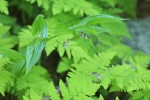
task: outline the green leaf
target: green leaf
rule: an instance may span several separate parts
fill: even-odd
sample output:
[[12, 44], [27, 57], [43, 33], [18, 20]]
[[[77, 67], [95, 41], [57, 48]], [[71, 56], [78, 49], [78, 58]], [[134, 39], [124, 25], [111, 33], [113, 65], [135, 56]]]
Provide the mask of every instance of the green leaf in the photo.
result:
[[10, 37], [0, 38], [1, 39], [0, 46], [0, 47], [5, 48], [13, 48], [18, 42], [18, 41], [17, 37], [13, 36], [8, 36]]
[[[0, 14], [0, 23], [2, 23], [4, 25], [14, 25], [16, 22], [16, 18], [15, 17], [2, 14]], [[0, 31], [0, 33], [1, 33], [1, 32]]]
[[108, 15], [100, 14], [102, 15], [96, 15], [87, 17], [82, 20], [81, 20], [79, 24], [75, 25], [74, 26], [69, 28], [70, 29], [72, 29], [87, 25], [95, 24], [99, 24], [97, 23], [101, 24], [111, 22], [117, 22], [115, 23], [122, 22], [120, 21], [124, 19], [121, 19], [121, 18]]
[[21, 72], [23, 67], [24, 67], [25, 63], [25, 58], [22, 56], [24, 55], [22, 55], [16, 51], [9, 49], [0, 48], [0, 55], [2, 55], [2, 57], [3, 61], [7, 59], [8, 59], [8, 62], [4, 61], [6, 62], [1, 62], [0, 66], [1, 65], [4, 66], [4, 64], [8, 64], [8, 66], [11, 66], [12, 70], [12, 72], [16, 75], [21, 75], [21, 74], [20, 70]]
[[[99, 32], [106, 32], [112, 34], [114, 34], [120, 36], [128, 36], [126, 37], [131, 38], [127, 29], [122, 21], [124, 19], [121, 19], [121, 18], [108, 15], [100, 14], [102, 15], [96, 15], [87, 17], [80, 21], [81, 22], [77, 24], [69, 28], [69, 29], [78, 31], [82, 29], [84, 33], [85, 32], [91, 32], [91, 34], [93, 34], [97, 36]], [[98, 28], [98, 25], [97, 24], [100, 24]], [[97, 26], [93, 26], [96, 25], [97, 25]], [[119, 30], [118, 28], [119, 26]], [[117, 31], [116, 29], [117, 27]]]
[[27, 45], [26, 54], [26, 75], [32, 67], [36, 64], [39, 59], [41, 54], [43, 50], [45, 45], [45, 41], [41, 41], [37, 40], [35, 43], [31, 44], [28, 46]]
[[47, 38], [48, 34], [48, 27], [45, 20], [44, 21], [44, 16], [42, 15], [38, 15], [34, 21], [32, 25], [32, 34], [37, 36], [38, 37], [43, 38]]
[[24, 59], [22, 55], [16, 51], [10, 49], [0, 48], [0, 55], [1, 53], [4, 57], [8, 57], [11, 61], [16, 62], [16, 61]]
[[48, 36], [48, 29], [45, 19], [44, 21], [44, 17], [41, 15], [39, 15], [35, 20], [33, 23], [32, 28], [32, 35], [35, 37], [33, 41], [29, 43], [27, 47], [24, 48], [26, 49], [22, 51], [24, 51], [23, 55], [24, 53], [26, 60], [26, 67], [25, 65], [26, 69], [26, 75], [32, 67], [36, 64], [39, 59], [42, 52], [44, 48], [46, 43], [46, 39]]
[[0, 41], [1, 39], [0, 46], [2, 48], [13, 48], [18, 42], [18, 40], [16, 36], [12, 36], [9, 32], [10, 28], [10, 26], [3, 26], [0, 22]]

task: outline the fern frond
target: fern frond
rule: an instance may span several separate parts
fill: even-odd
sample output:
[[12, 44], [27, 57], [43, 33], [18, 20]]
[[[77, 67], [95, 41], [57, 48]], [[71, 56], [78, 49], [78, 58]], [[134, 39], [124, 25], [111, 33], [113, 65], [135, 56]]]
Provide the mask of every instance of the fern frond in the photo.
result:
[[60, 90], [62, 94], [64, 100], [69, 100], [71, 98], [68, 90], [62, 80], [59, 81]]
[[71, 34], [67, 34], [66, 32], [66, 35], [61, 35], [63, 34], [57, 35], [53, 38], [47, 41], [46, 46], [46, 48], [45, 48], [48, 56], [53, 50], [57, 48], [59, 52], [59, 55], [62, 57], [64, 55], [65, 51], [65, 44], [63, 43], [67, 42], [67, 40], [72, 38], [74, 36]]
[[63, 12], [73, 11], [74, 15], [78, 14], [82, 15], [87, 14], [88, 15], [92, 15], [99, 14], [99, 11], [97, 9], [93, 9], [95, 8], [93, 4], [92, 6], [92, 3], [87, 2], [89, 1], [83, 0], [75, 0], [77, 1], [69, 0], [56, 0], [58, 1], [54, 0], [53, 1], [54, 3], [52, 8], [54, 16], [55, 14], [59, 14]]
[[59, 96], [59, 94], [57, 94], [57, 92], [53, 83], [54, 82], [51, 82], [48, 88], [49, 90], [49, 94], [52, 100], [61, 100]]
[[[26, 89], [33, 89], [36, 93], [37, 94], [42, 97], [44, 92], [45, 95], [48, 95], [48, 88], [50, 80], [48, 73], [45, 69], [40, 66], [34, 66], [31, 70], [28, 75], [23, 75], [18, 78], [16, 82], [16, 88], [18, 92], [24, 91], [23, 93], [25, 92]], [[21, 95], [21, 94], [19, 95], [20, 97]], [[22, 94], [23, 95], [25, 94]]]
[[114, 51], [116, 52], [118, 57], [120, 58], [124, 58], [123, 59], [125, 62], [130, 56], [134, 56], [134, 53], [132, 49], [130, 49], [132, 48], [128, 46], [123, 44], [119, 44], [121, 45], [115, 45], [107, 49], [107, 52]]
[[[40, 96], [37, 94], [36, 93], [33, 89], [29, 89], [26, 94], [26, 96], [23, 96], [23, 100], [41, 100], [41, 96]], [[27, 96], [27, 94], [28, 94], [28, 95]]]
[[98, 100], [104, 100], [103, 96], [101, 95], [100, 95]]
[[138, 66], [138, 65], [143, 67], [146, 68], [147, 68], [150, 60], [150, 55], [142, 55], [138, 56], [139, 55], [135, 56], [132, 58], [130, 56], [129, 61], [133, 66]]
[[47, 55], [49, 55], [53, 50], [57, 48], [61, 57], [64, 55], [65, 51], [65, 49], [63, 45], [65, 41], [66, 43], [68, 39], [71, 39], [75, 36], [68, 31], [66, 26], [64, 25], [66, 24], [60, 24], [57, 19], [53, 18], [52, 19], [48, 19], [47, 21], [49, 30], [49, 38], [46, 44], [46, 47], [45, 47]]
[[[69, 59], [71, 59], [73, 56], [74, 61], [77, 62], [82, 58], [88, 58], [88, 56], [84, 51], [76, 42], [76, 41], [73, 40], [74, 36], [75, 36], [72, 31], [68, 30], [66, 25], [62, 22], [63, 23], [58, 22], [55, 18], [50, 19], [48, 20], [49, 32], [49, 39], [46, 44], [46, 48], [45, 48], [48, 56], [53, 50], [57, 49], [58, 52], [61, 57], [66, 53]], [[59, 32], [58, 30], [59, 28]]]
[[36, 2], [37, 2], [38, 6], [39, 7], [43, 7], [47, 12], [48, 8], [49, 10], [50, 0], [26, 0], [26, 1], [31, 3], [32, 4]]
[[[88, 61], [81, 61], [83, 62], [79, 64], [75, 64], [72, 66], [75, 66], [75, 70], [73, 69], [71, 70], [72, 72], [68, 74], [71, 78], [76, 79], [77, 77], [81, 77], [82, 75], [85, 77], [91, 77], [88, 79], [95, 81], [93, 82], [97, 82], [106, 89], [111, 85], [110, 91], [128, 91], [126, 92], [134, 91], [138, 91], [142, 89], [149, 89], [150, 80], [149, 71], [143, 67], [139, 65], [135, 65], [134, 62], [129, 65], [128, 64], [118, 65], [117, 65], [110, 67], [109, 63], [110, 64], [113, 58], [116, 54], [117, 53], [113, 53], [111, 54], [110, 52], [106, 52], [106, 53], [99, 54], [99, 55], [94, 57]], [[97, 77], [95, 79], [93, 76], [93, 75]], [[146, 62], [148, 58], [149, 57], [146, 58]], [[107, 59], [104, 58], [106, 57]], [[110, 55], [110, 59], [109, 57]], [[78, 87], [80, 87], [79, 85]], [[107, 62], [104, 62], [105, 61]], [[133, 66], [135, 67], [132, 67]], [[122, 74], [123, 73], [125, 74]]]
[[4, 34], [8, 33], [9, 29], [10, 31], [10, 26], [4, 26], [1, 22], [0, 24], [0, 36], [1, 38]]
[[[94, 83], [93, 82], [90, 77], [85, 77], [84, 75], [80, 74], [73, 75], [69, 74], [70, 78], [67, 80], [68, 84], [68, 88], [70, 92], [70, 95], [74, 98], [72, 99], [76, 98], [76, 96], [80, 98], [80, 99], [87, 98], [89, 100], [91, 100], [91, 96], [93, 96], [99, 87], [101, 85]], [[79, 94], [81, 95], [78, 95]]]
[[85, 58], [85, 59], [89, 59], [90, 58], [88, 54], [79, 46], [78, 45], [78, 44], [72, 41], [71, 43], [70, 41], [70, 45], [66, 48], [66, 52], [69, 59], [71, 59], [71, 55], [73, 56], [73, 60], [75, 64], [76, 63], [80, 61], [80, 59]]
[[[91, 57], [91, 58], [87, 60], [83, 60], [82, 63], [78, 64], [73, 64], [73, 66], [77, 69], [76, 72], [79, 72], [77, 71], [82, 72], [92, 74], [92, 72], [97, 72], [98, 74], [99, 70], [105, 70], [105, 69], [110, 67], [111, 65], [111, 63], [116, 54], [115, 52], [101, 52], [103, 53], [99, 53], [97, 56], [95, 53], [94, 57]], [[88, 65], [88, 69], [86, 68]], [[86, 71], [84, 70], [87, 69]]]
[[[145, 88], [149, 89], [150, 87], [149, 88], [150, 76], [148, 75], [149, 71], [147, 70], [146, 70], [140, 66], [138, 66], [134, 69], [130, 67], [132, 66], [128, 65], [124, 64], [125, 65], [121, 65], [115, 66], [111, 69], [110, 70], [109, 75], [112, 76], [112, 80], [111, 78], [112, 84], [110, 81], [110, 83], [115, 86], [117, 85], [118, 87], [118, 92], [119, 91], [121, 90], [129, 92], [132, 91], [137, 90], [137, 91], [141, 89], [147, 89]], [[113, 89], [117, 89], [117, 88], [111, 88]], [[140, 70], [137, 69], [141, 68], [140, 69]], [[113, 90], [115, 91], [117, 90]], [[123, 73], [125, 74], [122, 74]]]
[[13, 86], [13, 81], [12, 74], [9, 72], [4, 70], [0, 70], [0, 92], [3, 96], [4, 94], [4, 93], [8, 87], [9, 85]]
[[31, 27], [28, 27], [28, 29], [22, 29], [20, 33], [19, 32], [19, 37], [18, 35], [20, 46], [19, 44], [20, 47], [27, 46], [29, 44], [31, 44], [29, 43], [33, 41], [32, 40], [36, 37], [33, 36], [31, 31]]
[[0, 12], [4, 13], [8, 15], [9, 11], [8, 13], [8, 7], [7, 9], [8, 5], [8, 2], [5, 0], [1, 0], [0, 3]]
[[131, 92], [130, 95], [131, 95], [130, 99], [133, 100], [138, 99], [149, 100], [150, 98], [150, 90], [148, 89], [144, 89], [146, 90], [140, 90], [135, 92]]
[[[61, 93], [63, 97], [61, 98], [64, 100], [68, 100], [70, 99], [77, 100], [81, 99], [79, 100], [93, 100], [92, 97], [98, 89], [100, 85], [92, 82], [93, 81], [89, 78], [91, 77], [87, 77], [85, 78], [82, 74], [70, 75], [72, 74], [68, 75], [71, 77], [69, 78], [67, 78], [67, 85], [66, 85], [60, 80], [59, 84], [60, 90]], [[53, 84], [51, 82], [51, 88], [49, 88], [50, 94], [52, 100], [60, 100], [60, 98], [58, 94], [56, 93], [56, 89], [55, 89]]]
[[0, 69], [2, 69], [2, 67], [3, 67], [7, 64], [11, 63], [10, 59], [5, 57], [2, 57], [4, 56], [0, 54]]

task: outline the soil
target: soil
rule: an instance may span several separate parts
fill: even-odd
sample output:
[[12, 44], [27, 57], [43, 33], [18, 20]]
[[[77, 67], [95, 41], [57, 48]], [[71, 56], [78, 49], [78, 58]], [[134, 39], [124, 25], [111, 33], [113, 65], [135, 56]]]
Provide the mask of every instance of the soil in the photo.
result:
[[137, 10], [136, 8], [137, 12], [137, 18], [146, 18], [150, 17], [150, 0], [149, 1], [147, 0], [138, 0], [137, 3]]

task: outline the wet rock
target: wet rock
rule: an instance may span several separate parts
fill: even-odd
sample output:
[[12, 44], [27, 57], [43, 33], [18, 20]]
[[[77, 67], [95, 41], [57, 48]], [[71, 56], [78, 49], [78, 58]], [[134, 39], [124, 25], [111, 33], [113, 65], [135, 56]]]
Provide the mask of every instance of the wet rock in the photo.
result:
[[127, 21], [126, 24], [129, 30], [129, 31], [131, 34], [133, 38], [133, 40], [126, 40], [127, 44], [128, 44], [136, 51], [140, 50], [147, 54], [149, 54], [150, 52], [150, 18], [146, 18], [148, 19], [143, 19], [131, 20]]

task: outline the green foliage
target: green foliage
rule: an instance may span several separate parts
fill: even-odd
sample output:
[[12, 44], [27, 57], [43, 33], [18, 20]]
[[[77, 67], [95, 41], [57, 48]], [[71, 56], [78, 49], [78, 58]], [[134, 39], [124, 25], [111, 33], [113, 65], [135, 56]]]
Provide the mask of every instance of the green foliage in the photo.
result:
[[[9, 86], [13, 86], [13, 79], [11, 73], [5, 70], [0, 69], [0, 77], [1, 75], [0, 80], [0, 92], [2, 95], [6, 95], [4, 93]], [[2, 63], [3, 63], [3, 62], [2, 61]]]
[[68, 59], [67, 57], [63, 57], [61, 62], [59, 64], [57, 70], [58, 73], [61, 73], [70, 69], [70, 65], [73, 63], [72, 60]]
[[0, 3], [1, 7], [0, 5], [0, 12], [7, 14], [8, 14], [8, 10], [7, 5], [8, 7], [8, 2], [5, 0], [1, 0]]
[[[6, 92], [6, 88], [8, 88], [8, 91], [12, 90], [12, 94], [16, 91], [19, 93], [15, 94], [16, 96], [17, 94], [18, 98], [22, 98], [27, 88], [33, 88], [33, 90], [38, 91], [37, 93], [41, 96], [45, 93], [48, 91], [47, 89], [49, 82], [50, 79], [48, 78], [49, 76], [45, 70], [43, 68], [39, 67], [33, 68], [30, 73], [33, 73], [31, 74], [26, 75], [24, 74], [26, 71], [26, 74], [30, 72], [28, 71], [36, 64], [40, 57], [40, 55], [42, 51], [44, 48], [47, 36], [48, 35], [46, 23], [45, 23], [42, 15], [39, 15], [34, 22], [31, 28], [30, 26], [30, 29], [32, 30], [25, 31], [21, 33], [20, 33], [19, 37], [21, 45], [20, 44], [19, 52], [9, 49], [5, 47], [0, 48], [0, 61], [1, 59], [0, 68], [0, 73], [2, 77], [0, 78], [2, 78], [0, 82], [0, 91], [4, 96], [4, 92]], [[33, 36], [32, 41], [27, 42], [28, 36], [24, 35], [24, 32], [26, 32], [31, 36]], [[39, 88], [38, 89], [40, 83], [43, 87]], [[25, 39], [24, 41], [21, 39]], [[14, 82], [14, 86], [13, 83], [13, 81]]]
[[[91, 16], [84, 19], [79, 24], [72, 27], [70, 29], [78, 30], [87, 32], [87, 31], [96, 35], [100, 32], [103, 32], [104, 30], [105, 29], [107, 33], [118, 35], [125, 36], [129, 37], [130, 36], [125, 26], [121, 21], [122, 20], [124, 20], [120, 18], [107, 15], [94, 15], [96, 16]], [[94, 24], [99, 24], [102, 26], [100, 27], [94, 26]], [[118, 27], [119, 27], [120, 27], [119, 30], [113, 30]]]
[[139, 99], [147, 100], [150, 99], [149, 93], [149, 89], [147, 90], [140, 90], [136, 92], [131, 92], [132, 98], [131, 96], [132, 100]]
[[[17, 38], [14, 36], [12, 36], [9, 34], [10, 26], [5, 26], [0, 23], [0, 41], [1, 39], [0, 46], [2, 48], [11, 48], [15, 46], [18, 42]], [[7, 45], [6, 46], [6, 44], [7, 44]]]
[[38, 3], [36, 4], [40, 7], [42, 7], [46, 10], [50, 9], [49, 8], [50, 2], [50, 0], [26, 0], [26, 1], [31, 3], [32, 4], [36, 2]]
[[[43, 94], [47, 95], [48, 93], [48, 88], [50, 79], [48, 74], [47, 71], [40, 66], [34, 66], [31, 70], [29, 74], [27, 75], [23, 75], [18, 78], [16, 82], [16, 87], [15, 87], [18, 92], [19, 92], [21, 93], [17, 95], [21, 97], [23, 95], [24, 95], [24, 94], [27, 89], [27, 92], [32, 96], [32, 93], [34, 93], [33, 91], [35, 91], [35, 94], [40, 95], [38, 96], [43, 96]], [[31, 94], [30, 93], [29, 91], [31, 91], [32, 91]], [[29, 90], [28, 92], [28, 88]], [[34, 98], [33, 100], [35, 100]], [[22, 95], [21, 94], [22, 92]]]
[[[76, 77], [70, 78], [66, 81], [68, 81], [68, 87], [65, 86], [65, 82], [64, 84], [61, 79], [59, 83], [61, 93], [63, 98], [63, 100], [67, 100], [71, 99], [75, 100], [80, 99], [93, 100], [92, 97], [95, 93], [96, 91], [99, 87], [99, 85], [91, 82], [92, 81], [88, 78], [87, 78], [80, 76], [81, 77], [77, 76]], [[54, 92], [57, 90], [55, 90], [53, 85], [50, 87], [54, 89], [50, 90], [50, 95], [52, 98], [54, 100], [57, 98], [57, 100], [59, 100], [60, 96], [59, 98], [57, 93]], [[83, 83], [80, 83], [81, 82]]]
[[[143, 67], [139, 65], [133, 66], [135, 65], [129, 64], [115, 65], [111, 66], [110, 63], [111, 59], [107, 60], [104, 58], [106, 62], [103, 62], [103, 59], [100, 59], [101, 57], [103, 58], [103, 56], [101, 55], [99, 55], [100, 58], [98, 58], [96, 57], [89, 61], [85, 61], [82, 63], [78, 65], [74, 65], [76, 69], [77, 70], [73, 70], [70, 74], [69, 72], [69, 76], [74, 77], [78, 75], [81, 77], [80, 73], [81, 74], [82, 72], [83, 77], [91, 77], [91, 81], [92, 79], [94, 83], [95, 82], [98, 83], [106, 89], [110, 86], [110, 92], [115, 91], [124, 91], [129, 93], [132, 91], [148, 90], [149, 90], [149, 79], [150, 79], [148, 74], [149, 72], [143, 65]], [[107, 55], [107, 53], [105, 53], [105, 58]], [[145, 60], [145, 63], [149, 63]], [[92, 75], [95, 77], [94, 79], [92, 76]], [[97, 58], [97, 60], [99, 59], [99, 61], [96, 61]], [[140, 96], [140, 97], [141, 98], [143, 95]], [[114, 56], [110, 57], [113, 58], [113, 57]], [[86, 68], [86, 72], [85, 70]], [[122, 74], [123, 73], [125, 74]]]
[[[61, 23], [59, 22], [58, 22], [57, 18], [50, 18], [52, 19], [48, 19], [47, 21], [49, 29], [49, 35], [47, 43], [46, 41], [46, 46], [45, 50], [46, 50], [48, 56], [53, 50], [57, 49], [57, 52], [58, 50], [60, 56], [62, 57], [65, 53], [65, 51], [67, 55], [70, 60], [73, 56], [74, 62], [78, 62], [80, 59], [81, 58], [87, 58], [88, 56], [78, 44], [77, 42], [72, 39], [76, 36], [72, 33], [74, 32], [70, 30], [68, 30], [67, 26], [71, 26], [69, 25], [65, 25], [65, 21]], [[77, 51], [79, 54], [79, 55], [76, 53]]]
[[134, 17], [136, 16], [136, 11], [135, 13], [136, 8], [137, 0], [127, 0], [124, 2], [120, 0], [117, 0], [122, 7], [127, 13], [128, 14]]
[[12, 85], [10, 86], [13, 86], [13, 81], [12, 74], [6, 70], [5, 71], [5, 67], [6, 65], [11, 63], [10, 59], [1, 54], [1, 51], [0, 54], [0, 77], [1, 75], [0, 80], [0, 92], [3, 96], [4, 94], [4, 93], [8, 87], [8, 86]]
[[23, 96], [23, 100], [41, 100], [41, 97], [35, 93], [31, 88], [26, 94], [28, 96]]
[[57, 14], [64, 12], [73, 11], [74, 16], [75, 15], [78, 14], [82, 15], [86, 14], [87, 15], [94, 15], [99, 13], [98, 9], [95, 8], [93, 4], [85, 0], [74, 0], [76, 1], [72, 0], [56, 0], [58, 1], [54, 0], [53, 1], [54, 3], [52, 9], [54, 15]]
[[50, 95], [52, 100], [60, 100], [59, 94], [57, 92], [53, 83], [54, 82], [51, 82], [48, 88], [49, 90], [49, 95]]
[[105, 99], [101, 96], [103, 95], [100, 95], [98, 100], [103, 100]]
[[[5, 0], [0, 0], [0, 12], [5, 13], [0, 15], [0, 93], [7, 98], [11, 95], [15, 96], [19, 100], [43, 100], [47, 99], [58, 100], [103, 100], [107, 98], [112, 91], [116, 100], [120, 98], [119, 94], [123, 92], [129, 96], [125, 99], [129, 98], [131, 100], [142, 99], [146, 100], [150, 99], [150, 82], [149, 67], [150, 55], [141, 53], [136, 53], [128, 46], [124, 44], [124, 39], [127, 38], [132, 39], [123, 21], [126, 20], [116, 16], [112, 16], [112, 14], [122, 14], [120, 13], [128, 14], [133, 17], [136, 15], [135, 10], [136, 0], [127, 0], [123, 1], [119, 0], [96, 0], [98, 1], [90, 0], [13, 0], [9, 1], [11, 14], [10, 16], [3, 14], [8, 14], [8, 2]], [[31, 23], [34, 17], [36, 17], [32, 25], [25, 25]], [[59, 57], [53, 56], [53, 53], [59, 54]], [[45, 65], [45, 59], [49, 60]], [[55, 58], [59, 58], [56, 63]], [[46, 69], [42, 67], [51, 67]], [[15, 10], [11, 9], [15, 6]]]
[[[79, 15], [83, 16], [84, 14], [89, 15], [94, 15], [102, 13], [109, 14], [113, 14], [125, 12], [131, 16], [134, 17], [136, 16], [136, 11], [135, 13], [136, 7], [136, 1], [138, 0], [128, 0], [124, 1], [116, 0], [100, 0], [96, 1], [88, 0], [89, 1], [85, 0], [54, 0], [26, 0], [26, 1], [31, 3], [32, 4], [36, 2], [38, 6], [38, 7], [42, 7], [44, 10], [50, 12], [47, 10], [51, 9], [53, 15], [60, 14], [66, 12], [71, 12], [75, 15]], [[126, 6], [127, 5], [129, 6]]]
[[0, 61], [1, 61], [0, 65], [0, 69], [4, 68], [2, 67], [9, 63], [11, 63], [11, 61], [7, 58], [3, 57], [3, 55], [0, 55]]
[[[42, 15], [39, 15], [35, 21], [34, 22], [32, 26], [31, 32], [29, 31], [27, 31], [21, 32], [19, 37], [20, 41], [20, 50], [21, 54], [16, 54], [23, 57], [19, 60], [21, 61], [16, 62], [14, 66], [16, 71], [17, 71], [16, 69], [17, 67], [19, 72], [25, 65], [25, 72], [28, 73], [31, 68], [36, 64], [40, 57], [41, 53], [44, 48], [44, 47], [48, 33], [47, 27], [46, 25], [46, 21], [45, 23]], [[11, 54], [13, 55], [11, 55], [7, 53], [13, 52], [15, 51], [10, 51], [6, 52], [1, 50], [2, 54], [6, 54], [6, 56], [11, 57], [18, 57], [12, 53]], [[32, 41], [28, 41], [28, 37], [32, 37], [34, 36], [34, 39], [32, 38]], [[28, 32], [29, 36], [27, 34], [25, 37], [24, 32]]]
[[[47, 36], [48, 36], [48, 31], [46, 23], [44, 20], [43, 16], [41, 15], [39, 15], [35, 20], [31, 28], [32, 29], [27, 29], [22, 31], [20, 34], [19, 38], [20, 42], [20, 46], [24, 49], [21, 50], [23, 55], [24, 55], [24, 57], [26, 60], [26, 73], [28, 73], [32, 66], [36, 64], [35, 63], [39, 60], [41, 53], [44, 48]], [[26, 33], [27, 33], [27, 35], [23, 35]]]

